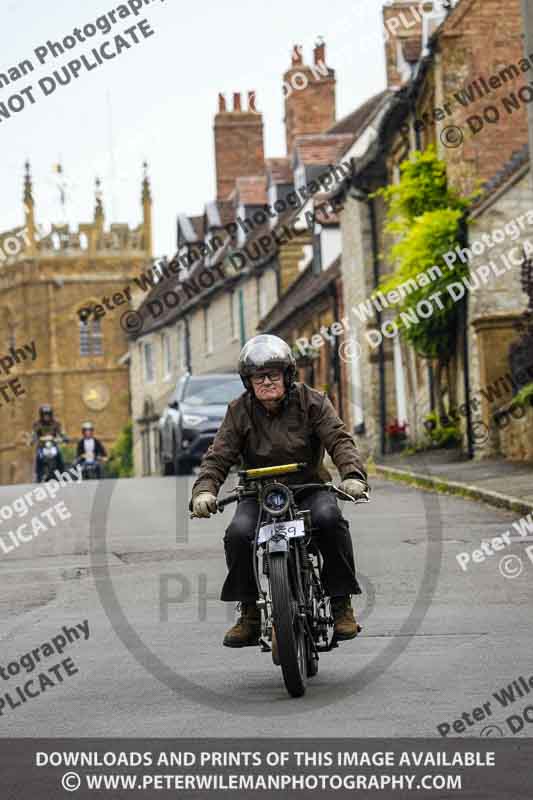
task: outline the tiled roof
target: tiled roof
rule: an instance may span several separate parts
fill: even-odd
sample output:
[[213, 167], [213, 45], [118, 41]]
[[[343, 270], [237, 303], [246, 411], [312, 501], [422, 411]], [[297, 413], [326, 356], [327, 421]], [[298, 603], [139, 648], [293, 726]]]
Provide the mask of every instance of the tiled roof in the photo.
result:
[[510, 160], [487, 181], [481, 188], [482, 193], [474, 204], [474, 208], [482, 203], [502, 185], [516, 172], [523, 166], [529, 162], [529, 147], [527, 143], [523, 147], [513, 153]]
[[[238, 248], [234, 247], [232, 252], [237, 253], [242, 253], [246, 260], [245, 268], [252, 268], [260, 266], [267, 263], [277, 254], [279, 247], [275, 234], [277, 234], [278, 239], [284, 237], [283, 227], [300, 214], [301, 209], [290, 208], [277, 216], [274, 228], [270, 228], [269, 221], [260, 227], [256, 227], [246, 238], [244, 245]], [[256, 258], [257, 247], [258, 246], [260, 255]], [[263, 243], [259, 244], [259, 240], [263, 238]]]
[[267, 203], [266, 182], [266, 176], [250, 176], [237, 178], [236, 183], [238, 202], [244, 205], [263, 205]]
[[329, 134], [351, 134], [355, 137], [363, 126], [385, 97], [392, 93], [388, 90], [384, 90], [368, 99], [351, 113], [335, 123], [327, 132]]
[[317, 274], [313, 273], [312, 264], [307, 267], [297, 280], [293, 282], [274, 307], [260, 322], [258, 328], [263, 331], [276, 331], [293, 315], [310, 304], [334, 282], [340, 276], [341, 259], [340, 255], [329, 268]]
[[285, 157], [286, 158], [272, 158], [265, 161], [267, 173], [272, 184], [293, 184], [293, 176], [291, 168], [291, 162], [289, 158]]
[[335, 164], [340, 158], [349, 148], [353, 142], [353, 134], [321, 134], [319, 135], [303, 135], [296, 138], [294, 147], [299, 160], [302, 164], [316, 164], [320, 165], [331, 164]]

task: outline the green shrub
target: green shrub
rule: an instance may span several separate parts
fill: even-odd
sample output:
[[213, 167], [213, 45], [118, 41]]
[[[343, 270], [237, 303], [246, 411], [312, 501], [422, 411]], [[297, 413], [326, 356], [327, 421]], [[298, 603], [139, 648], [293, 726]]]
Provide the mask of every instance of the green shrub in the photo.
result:
[[105, 466], [105, 476], [109, 478], [121, 478], [132, 477], [134, 473], [133, 464], [133, 426], [131, 420], [124, 428], [119, 435], [115, 444], [110, 452], [109, 459]]
[[435, 411], [426, 416], [424, 423], [431, 448], [451, 448], [459, 446], [462, 440], [461, 431], [455, 419], [444, 418], [440, 421]]

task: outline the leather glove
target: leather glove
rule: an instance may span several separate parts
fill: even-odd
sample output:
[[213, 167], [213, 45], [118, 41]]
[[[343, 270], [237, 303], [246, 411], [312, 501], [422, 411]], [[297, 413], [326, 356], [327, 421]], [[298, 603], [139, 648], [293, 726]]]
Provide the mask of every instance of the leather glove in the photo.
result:
[[215, 495], [210, 492], [204, 491], [206, 492], [200, 492], [193, 500], [192, 506], [193, 514], [197, 517], [208, 518], [217, 511], [216, 499]]
[[341, 482], [339, 489], [355, 499], [358, 499], [366, 495], [368, 491], [368, 487], [366, 483], [360, 480], [348, 478]]

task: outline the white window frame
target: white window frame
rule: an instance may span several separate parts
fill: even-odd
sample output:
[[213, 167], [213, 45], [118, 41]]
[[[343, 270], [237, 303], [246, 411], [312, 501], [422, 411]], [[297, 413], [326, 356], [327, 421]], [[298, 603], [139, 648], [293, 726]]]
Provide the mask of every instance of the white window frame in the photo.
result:
[[213, 353], [213, 334], [212, 317], [210, 313], [210, 306], [204, 306], [204, 350], [207, 357]]
[[172, 376], [172, 368], [173, 364], [172, 359], [172, 350], [170, 337], [168, 333], [163, 333], [161, 338], [163, 373], [163, 379], [166, 381], [170, 380]]
[[266, 276], [264, 272], [258, 276], [257, 285], [257, 306], [258, 316], [259, 320], [263, 318], [268, 312], [267, 302], [266, 281]]
[[[242, 225], [239, 224], [237, 234], [237, 246], [242, 247], [245, 245], [247, 237], [250, 234], [245, 232]], [[240, 204], [237, 209], [236, 217], [240, 217], [246, 224], [247, 217], [246, 216], [246, 208], [244, 204]], [[244, 228], [247, 227], [245, 223]]]
[[155, 367], [153, 353], [153, 346], [152, 342], [145, 342], [143, 345], [143, 368], [144, 378], [146, 383], [155, 383]]
[[231, 335], [232, 337], [232, 341], [238, 341], [240, 337], [240, 321], [239, 292], [236, 287], [229, 296], [230, 300]]
[[187, 368], [186, 345], [186, 328], [185, 323], [181, 323], [177, 328], [178, 338], [178, 361], [180, 370], [185, 371]]

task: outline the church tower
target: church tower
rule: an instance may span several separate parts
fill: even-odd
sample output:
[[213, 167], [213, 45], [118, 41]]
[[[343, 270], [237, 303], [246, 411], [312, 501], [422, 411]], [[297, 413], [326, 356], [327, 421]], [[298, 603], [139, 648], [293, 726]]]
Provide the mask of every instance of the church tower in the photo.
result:
[[145, 165], [142, 180], [142, 221], [136, 228], [117, 221], [106, 226], [102, 183], [96, 178], [93, 221], [79, 224], [75, 231], [65, 224], [52, 224], [44, 235], [38, 225], [29, 163], [25, 163], [23, 184], [24, 226], [0, 234], [0, 247], [3, 257], [0, 273], [0, 356], [13, 358], [13, 366], [9, 374], [0, 376], [0, 384], [15, 379], [20, 387], [17, 397], [4, 391], [0, 396], [0, 484], [28, 482], [32, 479], [34, 448], [28, 446], [28, 436], [40, 405], [50, 402], [68, 437], [78, 439], [82, 422], [90, 418], [107, 449], [112, 446], [129, 418], [130, 408], [128, 367], [123, 358], [128, 353], [128, 341], [120, 319], [131, 306], [128, 294], [135, 286], [132, 280], [149, 266], [152, 254], [151, 194]]

